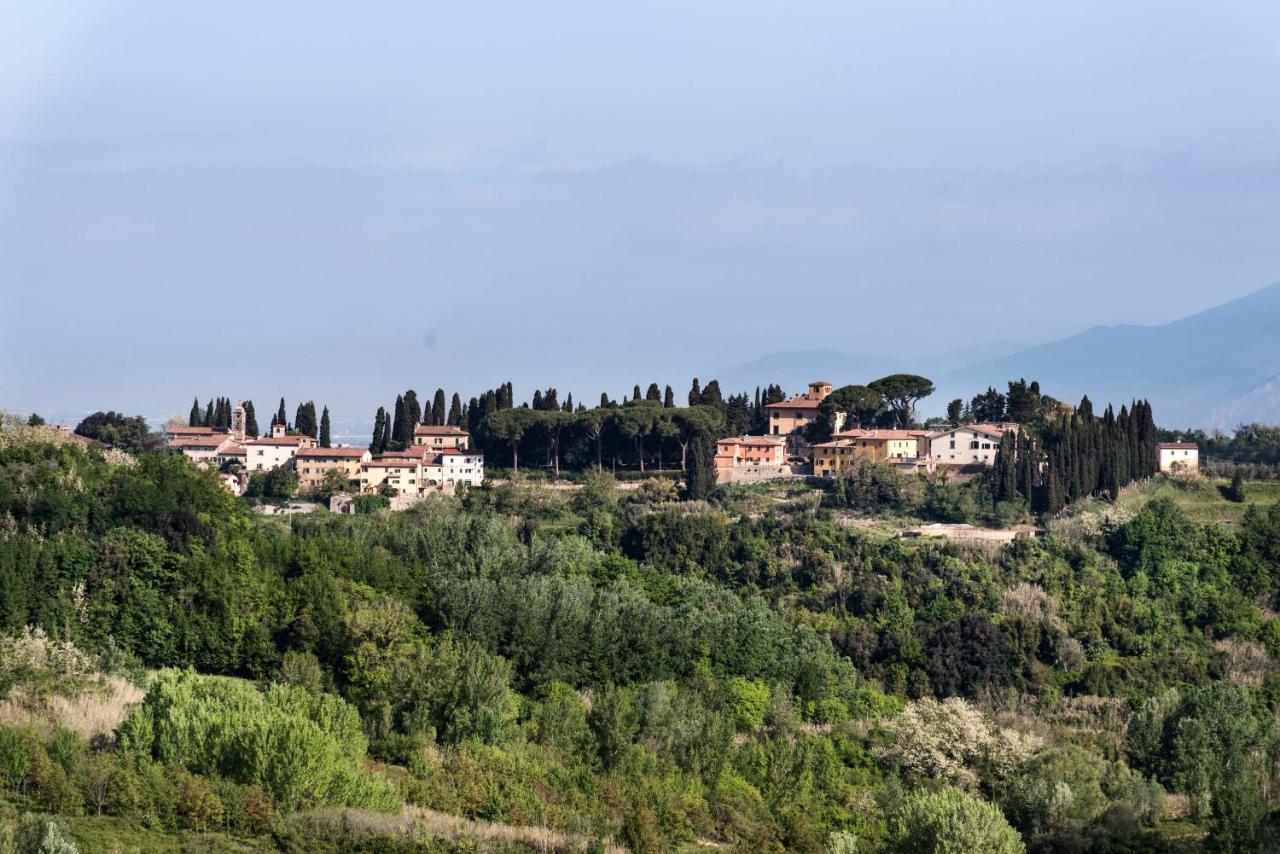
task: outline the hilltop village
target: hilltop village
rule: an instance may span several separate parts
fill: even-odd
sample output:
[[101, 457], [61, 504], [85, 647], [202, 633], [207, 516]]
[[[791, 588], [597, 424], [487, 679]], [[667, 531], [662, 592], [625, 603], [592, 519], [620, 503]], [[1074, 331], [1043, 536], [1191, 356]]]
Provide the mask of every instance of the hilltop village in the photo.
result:
[[[317, 420], [313, 403], [300, 406], [293, 425], [285, 421], [283, 405], [264, 435], [258, 435], [251, 402], [233, 406], [224, 398], [202, 411], [197, 402], [187, 424], [170, 424], [163, 435], [167, 446], [201, 465], [216, 469], [223, 484], [237, 496], [251, 491], [256, 478], [268, 484], [258, 492], [278, 498], [295, 496], [328, 499], [332, 509], [350, 511], [355, 496], [383, 496], [393, 509], [404, 509], [429, 494], [449, 494], [485, 483], [485, 449], [509, 458], [512, 473], [519, 470], [521, 451], [545, 450], [544, 465], [559, 475], [565, 436], [595, 442], [595, 468], [605, 468], [604, 438], [613, 439], [610, 464], [616, 475], [620, 459], [651, 475], [665, 472], [663, 444], [672, 442], [680, 448], [678, 478], [702, 478], [715, 485], [813, 478], [828, 480], [849, 475], [866, 463], [884, 466], [903, 474], [962, 483], [989, 472], [998, 464], [1002, 446], [1010, 457], [1017, 455], [1021, 436], [1025, 455], [1031, 455], [1020, 421], [1007, 419], [1022, 388], [1038, 407], [1048, 405], [1067, 419], [1077, 410], [1040, 396], [1035, 383], [1011, 383], [1008, 397], [990, 389], [966, 405], [954, 400], [947, 419], [915, 424], [914, 398], [932, 391], [927, 379], [892, 376], [869, 386], [833, 387], [829, 381], [812, 381], [805, 391], [788, 399], [776, 385], [757, 393], [754, 405], [740, 394], [721, 404], [715, 381], [702, 390], [695, 379], [689, 408], [674, 408], [670, 386], [662, 397], [656, 385], [619, 406], [603, 396], [598, 409], [573, 408], [571, 396], [561, 407], [554, 388], [534, 393], [533, 406], [514, 406], [508, 384], [465, 407], [458, 399], [446, 417], [440, 391], [435, 406], [419, 410], [414, 392], [399, 397], [393, 415], [379, 409], [369, 447], [331, 444], [327, 408]], [[1154, 448], [1159, 472], [1195, 472], [1199, 465], [1197, 444], [1165, 441]], [[743, 423], [752, 430], [723, 435]], [[464, 423], [475, 427], [481, 446]], [[590, 448], [581, 463], [591, 465]]]

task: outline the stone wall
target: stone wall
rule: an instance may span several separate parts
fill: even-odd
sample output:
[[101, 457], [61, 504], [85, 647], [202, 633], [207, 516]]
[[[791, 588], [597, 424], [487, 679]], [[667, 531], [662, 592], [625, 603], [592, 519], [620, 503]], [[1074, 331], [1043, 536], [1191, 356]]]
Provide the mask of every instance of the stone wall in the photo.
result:
[[717, 484], [748, 484], [787, 479], [797, 479], [807, 475], [807, 466], [779, 465], [752, 465], [748, 466], [725, 467], [717, 469]]

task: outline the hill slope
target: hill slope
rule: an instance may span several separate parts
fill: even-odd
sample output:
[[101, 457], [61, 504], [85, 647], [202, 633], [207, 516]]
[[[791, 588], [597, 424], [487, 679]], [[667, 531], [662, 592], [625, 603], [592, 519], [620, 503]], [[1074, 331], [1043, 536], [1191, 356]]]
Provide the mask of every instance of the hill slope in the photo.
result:
[[1233, 301], [1162, 326], [1099, 326], [1077, 335], [955, 371], [938, 379], [939, 393], [930, 409], [939, 408], [938, 400], [969, 396], [990, 384], [1000, 388], [1012, 377], [1037, 378], [1047, 393], [1071, 402], [1087, 392], [1097, 404], [1129, 402], [1134, 397], [1151, 399], [1158, 422], [1164, 426], [1228, 427], [1242, 421], [1275, 420], [1280, 416], [1280, 283]]

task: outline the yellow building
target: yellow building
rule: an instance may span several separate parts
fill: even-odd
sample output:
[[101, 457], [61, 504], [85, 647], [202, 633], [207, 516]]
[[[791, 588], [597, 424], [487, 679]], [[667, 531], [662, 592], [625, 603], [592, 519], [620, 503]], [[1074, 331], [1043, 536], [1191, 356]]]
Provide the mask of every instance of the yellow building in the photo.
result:
[[422, 491], [423, 481], [422, 459], [406, 456], [399, 457], [384, 457], [359, 463], [360, 492], [367, 494], [418, 495]]
[[876, 430], [857, 429], [837, 434], [831, 441], [813, 445], [813, 469], [815, 475], [827, 477], [839, 474], [864, 461], [879, 462], [892, 462], [913, 459], [918, 456], [919, 441], [922, 436], [927, 435], [924, 431], [898, 430]]
[[347, 482], [360, 480], [360, 464], [372, 458], [368, 449], [344, 447], [332, 448], [316, 448], [300, 449], [295, 456], [295, 466], [299, 479], [299, 489], [304, 492], [311, 492], [321, 487], [328, 472], [334, 470], [340, 471]]
[[785, 436], [818, 420], [820, 416], [819, 408], [821, 401], [832, 393], [831, 383], [824, 381], [815, 381], [810, 383], [806, 393], [786, 401], [767, 405], [768, 421], [768, 434], [778, 436]]

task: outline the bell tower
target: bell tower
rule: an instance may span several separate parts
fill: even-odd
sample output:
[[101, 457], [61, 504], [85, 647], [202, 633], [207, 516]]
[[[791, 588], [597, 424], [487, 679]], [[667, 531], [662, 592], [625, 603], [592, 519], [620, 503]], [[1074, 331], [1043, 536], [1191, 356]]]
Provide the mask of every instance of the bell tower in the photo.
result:
[[233, 408], [232, 416], [231, 431], [233, 438], [239, 442], [243, 442], [245, 438], [246, 411], [243, 404], [239, 404]]

